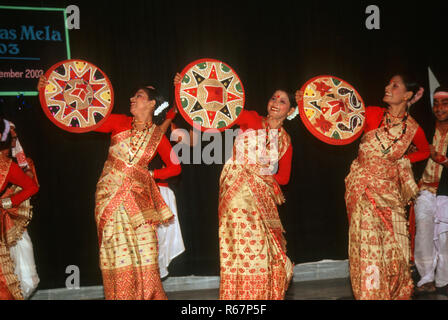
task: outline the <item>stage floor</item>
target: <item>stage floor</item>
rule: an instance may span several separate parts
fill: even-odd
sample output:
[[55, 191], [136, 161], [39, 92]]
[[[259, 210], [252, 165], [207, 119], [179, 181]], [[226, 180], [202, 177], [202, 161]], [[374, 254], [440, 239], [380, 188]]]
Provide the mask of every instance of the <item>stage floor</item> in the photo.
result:
[[[349, 276], [347, 260], [340, 261], [326, 260], [301, 264], [295, 266], [293, 279], [285, 297], [286, 300], [353, 300]], [[169, 300], [218, 300], [219, 296], [219, 276], [193, 276], [173, 277], [163, 279], [163, 283], [167, 296]], [[64, 288], [55, 289], [39, 290], [31, 297], [31, 300], [104, 300], [103, 286], [82, 287], [78, 290], [72, 290]], [[414, 300], [448, 300], [448, 296], [435, 293], [414, 296]], [[414, 265], [411, 270], [415, 285], [420, 277]]]
[[[286, 294], [285, 300], [353, 300], [353, 296], [351, 290], [349, 278], [338, 279], [323, 280], [300, 282], [293, 282]], [[167, 292], [168, 300], [217, 300], [219, 295], [219, 289], [206, 289], [204, 290], [195, 290], [185, 291]], [[448, 300], [448, 296], [439, 294], [428, 294], [414, 297], [414, 300]]]

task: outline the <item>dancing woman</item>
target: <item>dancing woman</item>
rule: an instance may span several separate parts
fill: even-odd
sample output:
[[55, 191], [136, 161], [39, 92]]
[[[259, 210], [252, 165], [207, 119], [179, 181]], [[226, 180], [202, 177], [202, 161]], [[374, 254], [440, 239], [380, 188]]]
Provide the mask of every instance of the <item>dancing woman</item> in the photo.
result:
[[[37, 183], [26, 174], [23, 171], [13, 160], [5, 155], [4, 152], [0, 152], [0, 192], [3, 193], [0, 199], [0, 300], [23, 300], [24, 296], [21, 287], [20, 280], [15, 273], [15, 269], [14, 262], [11, 257], [10, 251], [21, 239], [31, 218], [32, 213], [31, 208], [27, 200], [39, 190]], [[6, 188], [10, 184], [14, 186]], [[2, 150], [4, 146], [0, 146]]]
[[[21, 298], [13, 288], [12, 292], [16, 299], [28, 299], [36, 289], [39, 282], [39, 278], [36, 269], [32, 242], [27, 230], [27, 226], [31, 220], [32, 214], [32, 208], [28, 199], [19, 204], [19, 208], [12, 208], [3, 212], [2, 219], [0, 223], [3, 229], [5, 237], [3, 241], [7, 248], [11, 259], [7, 258], [7, 261], [11, 260], [14, 265], [7, 268], [14, 270], [14, 275], [10, 275], [9, 278], [16, 277], [20, 284], [21, 294]], [[0, 130], [1, 134], [0, 143], [0, 152], [8, 160], [12, 159], [13, 163], [18, 165], [27, 176], [34, 180], [35, 184], [38, 186], [37, 178], [33, 161], [25, 155], [18, 138], [14, 124], [8, 120], [0, 117]], [[4, 192], [2, 197], [6, 198], [19, 192], [23, 189], [17, 185], [12, 185]]]
[[[130, 99], [130, 111], [133, 117], [112, 114], [96, 132], [111, 133], [111, 143], [108, 156], [98, 183], [96, 192], [95, 217], [98, 229], [100, 260], [100, 266], [102, 273], [105, 298], [122, 300], [167, 299], [160, 278], [158, 258], [157, 225], [172, 220], [173, 214], [164, 201], [154, 179], [165, 179], [180, 174], [181, 168], [168, 140], [157, 126], [152, 122], [154, 110], [162, 101], [156, 89], [149, 87], [140, 87]], [[158, 152], [166, 168], [155, 170], [151, 173], [147, 168], [149, 163]], [[39, 87], [44, 87], [46, 79], [41, 77]]]
[[[416, 194], [418, 190], [412, 172], [411, 163], [424, 160], [429, 157], [429, 146], [423, 131], [416, 121], [409, 115], [408, 106], [421, 97], [421, 91], [416, 83], [411, 81], [404, 75], [394, 75], [385, 89], [384, 101], [388, 106], [387, 108], [371, 107], [366, 108], [366, 128], [359, 147], [358, 157], [352, 163], [349, 175], [345, 178], [346, 188], [345, 198], [349, 222], [349, 260], [351, 281], [354, 297], [358, 299], [384, 299], [388, 300], [401, 299], [410, 299], [413, 291], [413, 283], [410, 270], [410, 247], [406, 207], [408, 203]], [[406, 154], [412, 142], [418, 151]]]
[[[277, 90], [270, 99], [267, 106], [268, 115], [264, 118], [254, 111], [243, 111], [236, 123], [242, 131], [236, 139], [232, 157], [224, 165], [220, 179], [219, 208], [220, 282], [220, 299], [245, 300], [254, 300], [283, 299], [293, 273], [293, 265], [286, 254], [286, 242], [283, 235], [284, 230], [276, 207], [286, 201], [279, 186], [289, 183], [292, 155], [292, 146], [289, 136], [282, 126], [284, 120], [294, 112], [294, 97], [283, 90]], [[279, 169], [275, 174], [274, 166]]]
[[[118, 115], [111, 116], [97, 131], [112, 133], [111, 145], [108, 158], [104, 166], [103, 172], [97, 185], [95, 213], [100, 241], [100, 260], [106, 299], [167, 299], [160, 280], [158, 258], [157, 225], [172, 220], [173, 214], [162, 198], [154, 179], [165, 179], [179, 174], [182, 169], [175, 158], [171, 158], [171, 145], [157, 126], [152, 123], [153, 113], [158, 103], [158, 95], [156, 89], [141, 87], [132, 98], [130, 110], [133, 117]], [[163, 169], [154, 170], [151, 174], [146, 168], [157, 151], [165, 165]]]

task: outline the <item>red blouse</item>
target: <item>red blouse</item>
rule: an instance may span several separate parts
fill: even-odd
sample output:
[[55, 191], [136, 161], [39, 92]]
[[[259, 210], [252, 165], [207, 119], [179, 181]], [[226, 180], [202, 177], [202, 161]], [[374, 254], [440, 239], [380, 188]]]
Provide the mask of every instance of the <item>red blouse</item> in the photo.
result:
[[[429, 145], [423, 130], [420, 126], [419, 126], [415, 135], [412, 141], [413, 144], [417, 147], [417, 151], [414, 152], [405, 156], [413, 163], [427, 159], [429, 157], [430, 153]], [[385, 108], [372, 106], [366, 108], [366, 122], [365, 133], [378, 128], [380, 124], [386, 110]]]
[[[157, 169], [153, 171], [153, 175], [154, 179], [159, 179], [163, 180], [180, 174], [181, 172], [181, 166], [176, 156], [173, 154], [174, 161], [172, 161], [171, 156], [172, 147], [167, 137], [164, 134], [157, 148], [157, 152], [160, 156], [162, 160], [165, 164], [165, 168]], [[124, 131], [132, 129], [132, 117], [124, 115], [116, 114], [111, 114], [107, 120], [98, 128], [94, 131], [106, 133], [111, 133], [112, 136]]]
[[3, 191], [9, 183], [16, 185], [22, 188], [22, 190], [15, 194], [10, 197], [13, 207], [20, 205], [24, 201], [32, 196], [38, 192], [39, 188], [35, 181], [25, 174], [23, 171], [15, 162], [11, 161], [11, 165], [10, 165], [8, 173], [0, 189], [0, 191]]
[[[240, 126], [241, 130], [245, 131], [249, 129], [258, 130], [263, 129], [263, 117], [259, 115], [256, 111], [243, 110], [239, 116], [235, 124]], [[292, 157], [293, 152], [291, 144], [283, 156], [279, 161], [278, 166], [278, 172], [274, 175], [274, 179], [276, 180], [279, 185], [284, 185], [288, 184], [290, 178]]]

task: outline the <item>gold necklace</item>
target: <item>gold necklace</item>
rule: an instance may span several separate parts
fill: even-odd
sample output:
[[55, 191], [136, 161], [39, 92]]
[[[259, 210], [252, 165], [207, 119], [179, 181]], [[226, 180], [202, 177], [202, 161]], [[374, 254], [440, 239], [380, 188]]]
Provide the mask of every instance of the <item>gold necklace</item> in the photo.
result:
[[[390, 151], [392, 146], [400, 140], [405, 135], [407, 128], [407, 120], [409, 115], [407, 112], [404, 116], [400, 122], [401, 123], [393, 124], [392, 125], [392, 121], [386, 116], [389, 114], [387, 110], [384, 114], [379, 126], [380, 128], [384, 121], [384, 125], [383, 129], [386, 135], [386, 137], [389, 141], [393, 142], [386, 148], [381, 140], [378, 135], [378, 132], [375, 132], [375, 136], [381, 146], [381, 150], [384, 155], [388, 154]], [[390, 129], [397, 126], [402, 124], [402, 128], [401, 133], [399, 136], [395, 136], [391, 134]]]
[[270, 150], [271, 137], [269, 136], [270, 130], [276, 130], [278, 134], [280, 134], [282, 127], [282, 123], [284, 122], [281, 122], [281, 124], [279, 128], [271, 128], [271, 127], [268, 120], [269, 116], [269, 114], [267, 118], [264, 118], [263, 124], [265, 128], [266, 138], [266, 150]]
[[[149, 129], [152, 125], [152, 122], [146, 122], [143, 130], [137, 130], [135, 127], [136, 123], [135, 118], [132, 123], [131, 132], [130, 142], [129, 155], [129, 163], [132, 163], [138, 153], [144, 144], [149, 131]], [[137, 138], [137, 142], [134, 141], [135, 138]]]

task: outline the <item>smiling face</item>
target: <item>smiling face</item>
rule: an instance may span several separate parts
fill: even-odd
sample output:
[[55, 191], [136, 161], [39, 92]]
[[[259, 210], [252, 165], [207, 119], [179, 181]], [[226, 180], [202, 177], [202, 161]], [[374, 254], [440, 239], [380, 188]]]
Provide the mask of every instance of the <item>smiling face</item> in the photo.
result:
[[268, 102], [267, 109], [269, 117], [275, 119], [279, 120], [283, 120], [293, 112], [295, 108], [291, 108], [291, 104], [289, 99], [287, 93], [281, 90], [277, 90], [273, 95]]
[[139, 89], [134, 95], [134, 96], [130, 98], [130, 111], [133, 116], [141, 116], [146, 115], [149, 111], [149, 114], [153, 114], [155, 107], [155, 100], [149, 100], [148, 94], [147, 94], [145, 90], [141, 89]]
[[398, 74], [391, 79], [389, 83], [385, 88], [385, 94], [383, 98], [384, 102], [390, 105], [398, 105], [407, 101], [412, 97], [413, 93], [407, 90], [402, 78]]
[[436, 118], [439, 122], [447, 122], [448, 120], [448, 92], [437, 92], [434, 96], [433, 111]]

